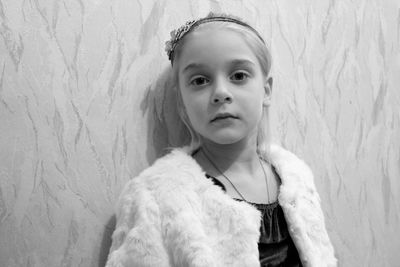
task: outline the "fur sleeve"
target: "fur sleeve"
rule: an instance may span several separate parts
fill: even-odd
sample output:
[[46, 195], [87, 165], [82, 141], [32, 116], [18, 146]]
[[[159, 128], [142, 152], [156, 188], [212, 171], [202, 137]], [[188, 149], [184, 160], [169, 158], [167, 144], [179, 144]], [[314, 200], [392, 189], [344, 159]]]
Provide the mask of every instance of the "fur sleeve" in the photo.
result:
[[140, 176], [127, 183], [118, 201], [116, 212], [117, 221], [115, 230], [112, 237], [112, 243], [106, 267], [121, 267], [136, 266], [140, 267], [153, 266], [169, 266], [168, 256], [162, 242], [160, 226], [160, 220], [158, 206]]

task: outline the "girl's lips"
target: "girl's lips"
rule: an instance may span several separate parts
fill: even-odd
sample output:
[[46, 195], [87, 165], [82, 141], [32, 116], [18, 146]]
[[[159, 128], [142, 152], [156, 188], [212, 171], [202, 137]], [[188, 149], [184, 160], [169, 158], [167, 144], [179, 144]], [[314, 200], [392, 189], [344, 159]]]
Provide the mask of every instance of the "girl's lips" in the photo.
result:
[[216, 121], [230, 118], [233, 119], [237, 119], [238, 117], [233, 115], [229, 113], [220, 113], [222, 114], [217, 114], [211, 121], [211, 122], [215, 122]]

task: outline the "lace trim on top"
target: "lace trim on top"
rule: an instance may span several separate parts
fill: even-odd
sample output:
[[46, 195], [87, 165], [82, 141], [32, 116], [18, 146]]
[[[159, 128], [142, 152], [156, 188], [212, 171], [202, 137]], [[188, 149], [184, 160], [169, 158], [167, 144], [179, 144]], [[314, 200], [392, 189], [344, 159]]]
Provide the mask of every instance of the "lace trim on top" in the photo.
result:
[[288, 235], [289, 235], [286, 222], [283, 211], [281, 207], [277, 201], [269, 204], [250, 203], [246, 202], [254, 206], [261, 212], [262, 216], [262, 221], [260, 229], [260, 235], [259, 244], [265, 244], [278, 243], [283, 241], [287, 239]]

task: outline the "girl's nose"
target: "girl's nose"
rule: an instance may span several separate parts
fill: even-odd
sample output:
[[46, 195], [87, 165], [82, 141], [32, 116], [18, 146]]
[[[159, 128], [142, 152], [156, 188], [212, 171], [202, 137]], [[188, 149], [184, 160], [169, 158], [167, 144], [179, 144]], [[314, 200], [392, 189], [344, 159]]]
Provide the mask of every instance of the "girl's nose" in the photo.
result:
[[230, 103], [233, 101], [233, 97], [227, 86], [224, 82], [218, 82], [215, 86], [214, 95], [213, 93], [212, 98], [211, 100], [212, 104], [219, 104]]
[[214, 97], [212, 101], [213, 104], [227, 103], [231, 103], [232, 101], [232, 97], [228, 96], [224, 97]]

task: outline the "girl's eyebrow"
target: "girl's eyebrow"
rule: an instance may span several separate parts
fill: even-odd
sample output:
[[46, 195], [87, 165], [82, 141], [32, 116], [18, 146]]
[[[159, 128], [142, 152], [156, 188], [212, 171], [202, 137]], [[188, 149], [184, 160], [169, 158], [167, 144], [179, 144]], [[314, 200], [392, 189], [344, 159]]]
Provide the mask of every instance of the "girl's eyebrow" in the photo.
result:
[[241, 65], [246, 65], [255, 66], [254, 62], [251, 61], [247, 59], [234, 59], [236, 60], [232, 60], [229, 64], [236, 65], [234, 66]]
[[[246, 65], [255, 66], [255, 64], [251, 61], [247, 59], [235, 59], [233, 60], [228, 62], [227, 64], [228, 66], [231, 65], [237, 66], [240, 65]], [[195, 69], [202, 68], [206, 67], [206, 65], [199, 63], [189, 63], [182, 71], [183, 74], [191, 69]]]
[[190, 70], [190, 69], [194, 69], [206, 67], [205, 66], [204, 64], [196, 63], [191, 63], [187, 65], [182, 71], [182, 73], [184, 73]]

